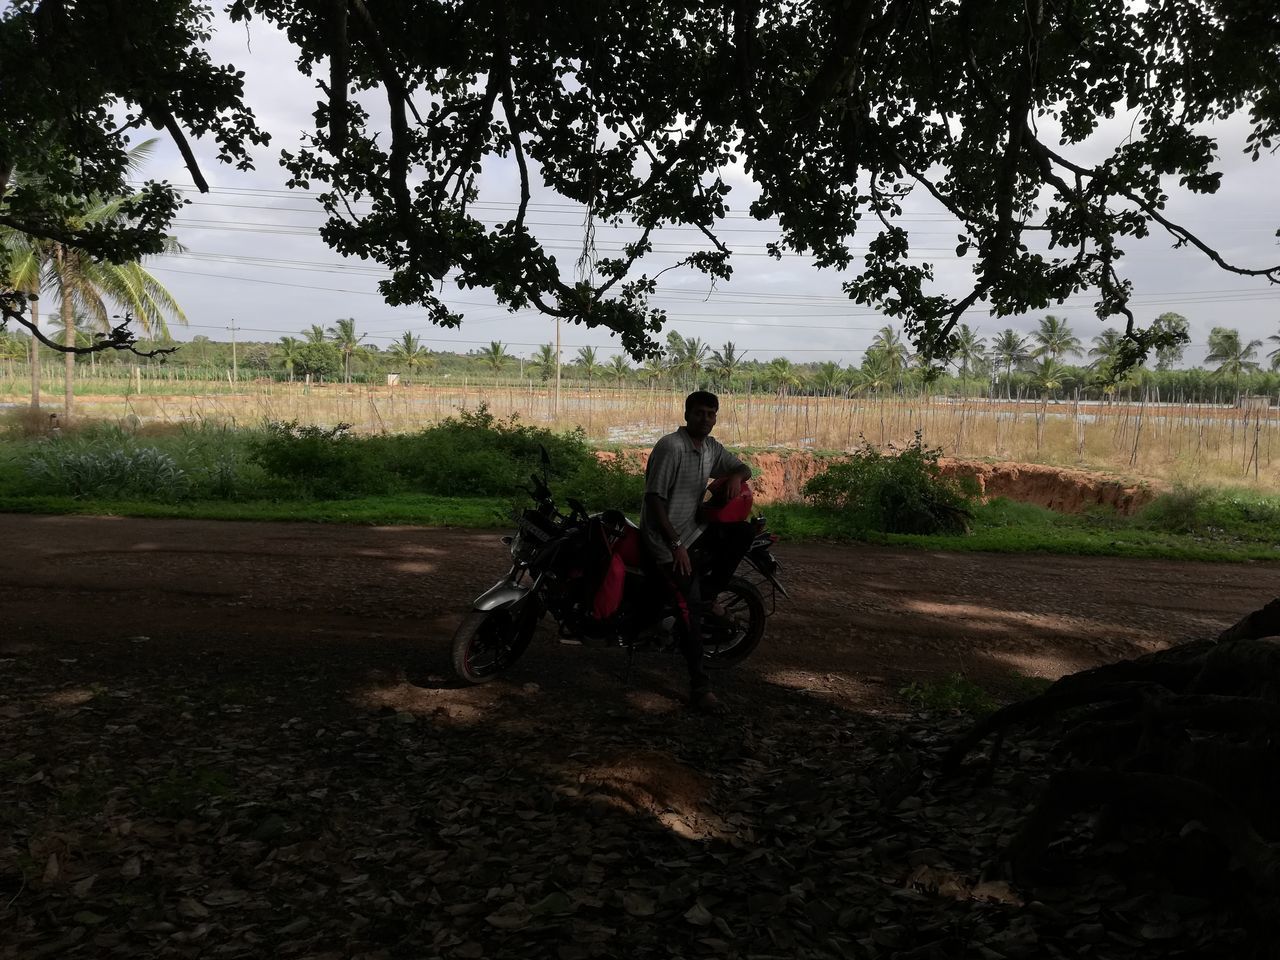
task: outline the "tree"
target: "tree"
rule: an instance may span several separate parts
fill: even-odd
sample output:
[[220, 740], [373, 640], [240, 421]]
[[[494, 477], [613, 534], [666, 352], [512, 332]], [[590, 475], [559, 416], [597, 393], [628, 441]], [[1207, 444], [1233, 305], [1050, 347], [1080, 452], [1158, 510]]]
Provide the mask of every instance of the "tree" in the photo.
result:
[[1164, 344], [1156, 348], [1156, 370], [1168, 370], [1182, 360], [1189, 337], [1189, 321], [1182, 315], [1172, 312], [1167, 312], [1157, 316], [1150, 329], [1162, 339]]
[[846, 379], [846, 373], [839, 363], [832, 361], [826, 361], [818, 364], [813, 375], [812, 382], [817, 389], [824, 392], [832, 392], [842, 385]]
[[891, 365], [889, 355], [883, 352], [867, 352], [859, 368], [851, 374], [851, 383], [854, 391], [860, 393], [881, 393], [892, 388], [897, 382], [899, 374]]
[[879, 330], [866, 351], [866, 355], [880, 354], [896, 383], [906, 369], [911, 358], [907, 346], [903, 343], [899, 332], [887, 324]]
[[[0, 245], [12, 254], [13, 272], [23, 277], [29, 291], [46, 290], [57, 295], [60, 312], [61, 351], [64, 355], [64, 419], [71, 420], [74, 404], [74, 365], [76, 353], [93, 352], [93, 336], [87, 341], [78, 341], [77, 312], [105, 341], [112, 337], [108, 303], [128, 311], [147, 337], [168, 337], [167, 317], [185, 324], [186, 317], [170, 292], [137, 261], [117, 263], [91, 258], [83, 249], [34, 235], [21, 233], [0, 224], [0, 230], [9, 234]], [[67, 230], [77, 231], [92, 224], [109, 224], [122, 218], [124, 201], [120, 197], [87, 202], [82, 209], [65, 213]], [[172, 238], [166, 238], [166, 250], [173, 252], [183, 249]]]
[[961, 324], [956, 336], [956, 342], [953, 354], [954, 359], [957, 363], [960, 376], [963, 382], [972, 370], [985, 358], [985, 341], [981, 338], [966, 324]]
[[511, 358], [504, 345], [499, 341], [491, 341], [488, 346], [480, 351], [480, 357], [483, 363], [493, 370], [495, 377], [495, 386], [503, 368]]
[[993, 356], [1005, 369], [1007, 396], [1011, 396], [1011, 375], [1015, 366], [1022, 366], [1033, 356], [1028, 344], [1028, 339], [1011, 328], [1007, 328], [996, 337], [992, 347]]
[[1047, 357], [1055, 361], [1060, 361], [1066, 356], [1079, 356], [1082, 351], [1082, 344], [1072, 331], [1064, 318], [1051, 315], [1047, 315], [1039, 321], [1039, 327], [1031, 335], [1038, 345], [1033, 354], [1036, 357]]
[[[344, 254], [370, 257], [393, 271], [381, 290], [395, 304], [422, 303], [434, 322], [454, 327], [460, 319], [438, 295], [446, 274], [463, 287], [490, 287], [504, 304], [616, 330], [633, 353], [652, 352], [666, 314], [648, 305], [655, 279], [643, 269], [654, 231], [670, 225], [697, 228], [705, 241], [679, 261], [716, 279], [730, 276], [732, 251], [720, 235], [731, 185], [720, 172], [733, 157], [760, 189], [750, 214], [782, 221], [772, 252], [805, 251], [823, 268], [850, 269], [858, 246], [869, 251], [845, 292], [899, 320], [925, 363], [948, 357], [959, 322], [980, 302], [999, 316], [1046, 308], [1083, 289], [1097, 290], [1099, 315], [1123, 318], [1138, 355], [1161, 343], [1133, 321], [1121, 240], [1156, 228], [1236, 273], [1276, 280], [1280, 267], [1234, 265], [1165, 214], [1170, 182], [1189, 192], [1214, 193], [1222, 180], [1210, 122], [1237, 112], [1248, 118], [1246, 149], [1257, 161], [1280, 135], [1280, 101], [1273, 94], [1280, 25], [1257, 0], [1188, 0], [1118, 5], [1033, 3], [1016, 17], [1000, 5], [948, 3], [908, 15], [899, 3], [769, 0], [729, 5], [565, 0], [551, 8], [418, 2], [330, 4], [301, 0], [233, 0], [231, 18], [272, 22], [296, 44], [300, 70], [325, 74], [314, 134], [283, 158], [292, 183], [319, 188], [327, 242]], [[151, 124], [172, 136], [199, 189], [207, 187], [183, 131], [214, 137], [220, 156], [242, 167], [267, 135], [244, 107], [241, 76], [209, 59], [208, 6], [195, 0], [122, 4], [13, 0], [0, 18], [0, 168], [58, 169], [66, 156], [80, 159], [50, 184], [0, 194], [9, 224], [122, 261], [149, 253], [179, 206], [175, 188], [151, 183], [132, 193], [132, 223], [69, 235], [44, 200], [77, 189], [104, 197], [124, 192], [120, 129]], [[640, 234], [620, 251], [568, 275], [528, 227], [528, 203], [539, 178], [552, 191], [586, 208], [588, 221], [633, 223]], [[934, 265], [913, 255], [902, 202], [913, 189], [928, 192], [958, 222], [957, 256], [973, 256], [972, 288], [955, 297], [936, 290]], [[503, 164], [520, 183], [520, 197], [500, 229], [490, 229], [483, 206]], [[1093, 162], [1072, 156], [1105, 120], [1127, 110], [1140, 119]], [[22, 322], [24, 301], [9, 297], [4, 317]], [[366, 202], [354, 215], [345, 201], [358, 194]]]
[[1069, 377], [1069, 372], [1067, 368], [1050, 356], [1046, 355], [1041, 357], [1040, 363], [1030, 370], [1032, 384], [1044, 394], [1053, 395], [1062, 387]]
[[319, 324], [312, 324], [307, 330], [303, 331], [303, 336], [307, 343], [312, 344], [319, 344], [328, 342], [328, 335], [324, 327]]
[[1096, 369], [1107, 369], [1113, 365], [1119, 354], [1121, 343], [1121, 334], [1113, 328], [1106, 328], [1098, 335], [1093, 338], [1093, 345], [1088, 352], [1088, 356], [1094, 360], [1089, 367]]
[[[1270, 362], [1270, 366], [1272, 370], [1280, 369], [1280, 345], [1277, 348], [1267, 353], [1267, 357]], [[1280, 334], [1269, 335], [1267, 339], [1270, 342], [1280, 343]]]
[[1242, 341], [1238, 330], [1216, 326], [1209, 334], [1208, 343], [1209, 350], [1205, 359], [1206, 364], [1217, 364], [1213, 374], [1218, 377], [1229, 376], [1233, 378], [1235, 392], [1238, 397], [1240, 390], [1240, 379], [1243, 372], [1248, 371], [1252, 372], [1259, 370], [1259, 364], [1252, 359], [1256, 354], [1257, 349], [1263, 345], [1261, 340]]
[[431, 361], [430, 350], [422, 345], [420, 338], [409, 331], [405, 331], [399, 340], [392, 343], [389, 350], [396, 363], [402, 365], [411, 372], [418, 367], [428, 365]]
[[299, 347], [294, 365], [297, 373], [318, 379], [331, 378], [343, 367], [343, 357], [339, 348], [333, 343], [322, 340], [318, 342], [309, 340]]
[[731, 341], [726, 341], [720, 349], [712, 352], [709, 369], [714, 379], [720, 384], [726, 386], [730, 384], [734, 375], [742, 363], [745, 354], [739, 354], [735, 344]]
[[576, 356], [576, 361], [587, 378], [588, 388], [589, 393], [594, 376], [602, 369], [595, 348], [590, 346], [583, 346], [578, 349]]
[[289, 336], [282, 336], [276, 348], [275, 355], [276, 362], [288, 373], [289, 381], [293, 383], [295, 370], [301, 358], [301, 353], [304, 343], [296, 338]]
[[779, 357], [770, 361], [764, 372], [764, 380], [781, 395], [801, 385], [801, 380], [791, 361], [784, 357]]
[[619, 353], [612, 357], [607, 367], [610, 374], [614, 380], [615, 386], [621, 386], [627, 375], [632, 370], [625, 354]]
[[555, 347], [550, 344], [543, 344], [531, 359], [531, 365], [536, 366], [539, 370], [540, 379], [545, 383], [554, 375], [557, 362]]
[[685, 338], [676, 331], [669, 331], [667, 338], [668, 369], [675, 375], [683, 375], [688, 381], [696, 384], [699, 374], [705, 365], [710, 348], [697, 337]]
[[352, 361], [366, 335], [356, 333], [356, 322], [354, 318], [337, 319], [334, 324], [327, 329], [328, 338], [337, 345], [342, 356], [344, 376], [344, 382], [350, 383]]

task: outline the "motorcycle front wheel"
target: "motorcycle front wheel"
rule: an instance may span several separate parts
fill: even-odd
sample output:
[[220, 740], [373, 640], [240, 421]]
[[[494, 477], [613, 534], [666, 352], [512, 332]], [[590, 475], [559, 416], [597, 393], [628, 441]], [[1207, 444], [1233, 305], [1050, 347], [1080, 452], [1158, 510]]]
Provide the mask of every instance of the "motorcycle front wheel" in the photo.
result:
[[460, 679], [473, 684], [488, 682], [503, 673], [522, 655], [531, 640], [538, 619], [530, 608], [514, 612], [508, 608], [480, 611], [473, 610], [465, 617], [453, 637], [452, 661], [454, 670]]
[[708, 616], [703, 625], [704, 663], [708, 668], [727, 668], [742, 662], [755, 650], [763, 636], [766, 618], [765, 603], [757, 588], [750, 582], [740, 577], [732, 577], [715, 600], [725, 611], [723, 620]]

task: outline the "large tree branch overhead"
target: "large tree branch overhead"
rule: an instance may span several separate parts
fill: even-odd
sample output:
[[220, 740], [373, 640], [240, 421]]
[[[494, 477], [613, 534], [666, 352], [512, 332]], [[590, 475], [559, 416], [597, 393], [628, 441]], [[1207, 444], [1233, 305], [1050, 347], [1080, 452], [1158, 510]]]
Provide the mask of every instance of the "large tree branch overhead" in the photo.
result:
[[[1267, 163], [1280, 136], [1280, 98], [1274, 96], [1280, 22], [1254, 0], [1161, 0], [1123, 5], [1028, 3], [1013, 6], [953, 0], [920, 5], [903, 0], [738, 0], [728, 5], [659, 0], [457, 3], [437, 0], [233, 0], [233, 19], [262, 18], [281, 27], [295, 46], [300, 69], [327, 76], [316, 128], [306, 147], [282, 157], [294, 184], [319, 185], [330, 217], [321, 234], [337, 251], [378, 261], [392, 271], [381, 290], [390, 303], [423, 305], [440, 325], [461, 322], [440, 296], [441, 279], [491, 289], [501, 302], [614, 329], [636, 354], [653, 350], [665, 316], [647, 304], [657, 275], [677, 264], [728, 278], [733, 250], [717, 230], [736, 198], [724, 171], [737, 161], [760, 189], [749, 211], [779, 225], [774, 251], [811, 255], [818, 266], [845, 272], [849, 297], [900, 319], [922, 357], [946, 359], [962, 316], [980, 307], [1001, 316], [1042, 310], [1082, 292], [1096, 292], [1098, 315], [1126, 320], [1127, 362], [1136, 362], [1168, 332], [1142, 328], [1129, 305], [1131, 285], [1120, 271], [1126, 244], [1158, 228], [1224, 270], [1274, 283], [1278, 268], [1237, 262], [1165, 214], [1167, 184], [1206, 194], [1220, 187], [1219, 149], [1203, 125], [1238, 114], [1248, 117], [1247, 155]], [[214, 135], [230, 162], [248, 163], [247, 145], [266, 139], [244, 107], [239, 73], [208, 60], [208, 6], [193, 0], [155, 0], [106, 19], [95, 4], [41, 4], [22, 0], [0, 17], [0, 170], [51, 167], [74, 151], [79, 169], [54, 186], [68, 191], [122, 184], [120, 121], [100, 106], [118, 97], [175, 134]], [[575, 278], [527, 227], [526, 214], [541, 188], [587, 207], [603, 228], [621, 227], [624, 254], [605, 261], [590, 282]], [[957, 257], [967, 256], [974, 276], [967, 293], [955, 294], [913, 250], [904, 212], [918, 187], [958, 219]], [[1096, 136], [1104, 119], [1126, 111], [1136, 116], [1134, 132], [1094, 167], [1070, 164], [1071, 147]], [[492, 186], [509, 181], [520, 185], [510, 218], [495, 225], [473, 212]], [[647, 238], [667, 226], [695, 228], [703, 239], [680, 253], [657, 254]], [[39, 197], [12, 192], [0, 200], [0, 217], [42, 224]], [[153, 196], [150, 227], [162, 231], [164, 208]], [[60, 71], [44, 64], [91, 63], [93, 71]], [[369, 205], [354, 217], [348, 200], [358, 195]], [[381, 109], [356, 94], [378, 88]], [[1058, 145], [1044, 141], [1044, 129], [1061, 131]]]

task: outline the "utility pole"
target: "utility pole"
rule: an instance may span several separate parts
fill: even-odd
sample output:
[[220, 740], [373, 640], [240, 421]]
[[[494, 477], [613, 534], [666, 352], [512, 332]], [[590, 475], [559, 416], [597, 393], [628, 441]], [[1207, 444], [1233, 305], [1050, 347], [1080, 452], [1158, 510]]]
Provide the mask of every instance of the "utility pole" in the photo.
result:
[[232, 357], [233, 361], [233, 382], [238, 383], [238, 368], [237, 355], [236, 332], [239, 328], [232, 317], [230, 325], [227, 329], [231, 332]]

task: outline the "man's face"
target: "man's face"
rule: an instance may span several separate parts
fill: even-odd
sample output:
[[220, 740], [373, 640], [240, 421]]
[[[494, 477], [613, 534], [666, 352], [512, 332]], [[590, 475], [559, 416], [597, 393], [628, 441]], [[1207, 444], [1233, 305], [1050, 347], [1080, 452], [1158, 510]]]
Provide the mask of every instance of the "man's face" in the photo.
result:
[[686, 417], [687, 431], [692, 437], [700, 439], [709, 435], [715, 427], [717, 419], [717, 408], [702, 404], [695, 404], [686, 411]]

